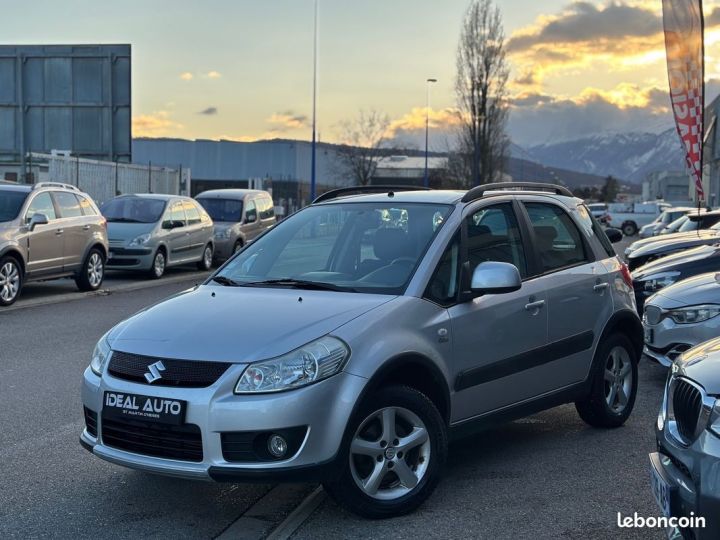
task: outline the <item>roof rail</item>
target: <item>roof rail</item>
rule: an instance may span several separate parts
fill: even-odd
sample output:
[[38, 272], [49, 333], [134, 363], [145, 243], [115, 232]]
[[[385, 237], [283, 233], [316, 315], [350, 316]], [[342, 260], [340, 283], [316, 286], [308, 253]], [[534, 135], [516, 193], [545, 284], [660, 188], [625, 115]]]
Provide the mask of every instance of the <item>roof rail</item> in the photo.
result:
[[568, 188], [558, 185], [545, 183], [525, 182], [504, 182], [500, 183], [493, 183], [481, 185], [471, 189], [463, 196], [462, 201], [465, 203], [482, 198], [487, 191], [508, 191], [517, 189], [531, 191], [551, 191], [556, 194], [570, 197], [574, 196]]
[[75, 191], [80, 192], [79, 188], [73, 185], [59, 182], [39, 182], [34, 184], [33, 185], [33, 190], [46, 187], [52, 187], [68, 189]]
[[390, 193], [406, 191], [424, 191], [431, 190], [431, 188], [417, 186], [379, 185], [368, 185], [366, 186], [359, 186], [340, 188], [329, 191], [317, 197], [311, 204], [315, 204], [340, 197], [346, 195], [355, 194]]

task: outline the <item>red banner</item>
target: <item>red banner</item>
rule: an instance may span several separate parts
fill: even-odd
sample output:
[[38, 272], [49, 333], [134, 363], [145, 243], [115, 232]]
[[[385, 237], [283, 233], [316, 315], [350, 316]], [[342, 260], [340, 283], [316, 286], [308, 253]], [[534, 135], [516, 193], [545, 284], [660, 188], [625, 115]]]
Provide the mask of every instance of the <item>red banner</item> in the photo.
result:
[[686, 162], [689, 174], [694, 181], [699, 201], [704, 199], [702, 178], [704, 95], [704, 27], [702, 0], [662, 0], [663, 15], [670, 93], [677, 129], [686, 153]]

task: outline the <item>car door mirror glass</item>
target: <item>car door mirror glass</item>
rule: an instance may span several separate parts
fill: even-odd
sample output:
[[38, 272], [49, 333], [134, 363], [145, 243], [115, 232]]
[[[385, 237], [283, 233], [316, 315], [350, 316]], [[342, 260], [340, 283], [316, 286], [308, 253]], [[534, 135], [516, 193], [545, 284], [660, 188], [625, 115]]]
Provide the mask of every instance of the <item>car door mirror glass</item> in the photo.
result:
[[29, 228], [31, 232], [35, 227], [39, 225], [45, 225], [49, 223], [47, 215], [40, 213], [34, 213], [29, 220]]
[[483, 262], [478, 265], [473, 272], [471, 280], [471, 290], [474, 296], [478, 296], [484, 294], [500, 294], [512, 292], [519, 290], [522, 285], [522, 280], [518, 268], [512, 264], [500, 262]]
[[611, 228], [607, 228], [605, 231], [606, 234], [611, 243], [617, 243], [623, 240], [623, 233], [619, 229]]
[[255, 213], [250, 214], [249, 212], [246, 216], [245, 221], [245, 223], [253, 223], [256, 221], [257, 217]]

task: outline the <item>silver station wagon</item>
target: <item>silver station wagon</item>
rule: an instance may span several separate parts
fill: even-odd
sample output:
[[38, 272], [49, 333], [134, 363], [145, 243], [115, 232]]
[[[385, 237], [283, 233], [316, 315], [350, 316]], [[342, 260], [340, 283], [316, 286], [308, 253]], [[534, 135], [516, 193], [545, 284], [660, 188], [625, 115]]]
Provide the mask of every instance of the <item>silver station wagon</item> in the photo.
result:
[[566, 403], [574, 403], [581, 418], [595, 427], [618, 427], [628, 419], [635, 401], [644, 331], [635, 309], [631, 277], [585, 205], [564, 187], [542, 184], [508, 183], [481, 186], [467, 192], [414, 190], [378, 186], [335, 190], [283, 221], [236, 254], [206, 282], [147, 309], [113, 327], [98, 342], [81, 386], [86, 424], [80, 442], [97, 457], [128, 467], [185, 478], [224, 481], [320, 481], [337, 500], [359, 515], [378, 518], [411, 512], [431, 494], [441, 477], [450, 437]]

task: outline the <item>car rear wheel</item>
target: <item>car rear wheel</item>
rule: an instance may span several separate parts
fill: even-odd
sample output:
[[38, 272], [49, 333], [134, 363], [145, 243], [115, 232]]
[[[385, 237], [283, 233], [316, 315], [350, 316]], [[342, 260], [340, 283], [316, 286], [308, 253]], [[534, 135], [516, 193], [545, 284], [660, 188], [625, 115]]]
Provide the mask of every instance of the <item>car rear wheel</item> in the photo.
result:
[[8, 306], [14, 303], [19, 296], [22, 285], [22, 272], [16, 259], [8, 256], [0, 259], [0, 306]]
[[341, 504], [356, 514], [370, 518], [386, 518], [411, 512], [426, 500], [438, 483], [447, 452], [447, 430], [443, 418], [431, 400], [414, 388], [394, 386], [382, 389], [366, 400], [348, 427], [340, 454], [341, 474], [334, 480], [325, 484], [326, 490]]
[[209, 244], [205, 246], [202, 258], [197, 264], [197, 269], [207, 271], [212, 267], [213, 255], [213, 245]]
[[84, 262], [81, 270], [75, 279], [76, 284], [79, 290], [84, 291], [93, 291], [99, 289], [102, 284], [104, 277], [105, 263], [105, 259], [102, 253], [94, 247], [88, 254]]
[[575, 402], [576, 408], [581, 418], [591, 426], [612, 428], [621, 426], [627, 420], [633, 409], [636, 398], [638, 382], [638, 361], [635, 350], [631, 342], [624, 334], [613, 334], [599, 346], [596, 355], [595, 370], [590, 395], [583, 400]]
[[164, 275], [166, 268], [166, 257], [165, 252], [161, 249], [159, 249], [154, 256], [152, 265], [149, 274], [151, 278], [156, 279], [160, 279]]
[[634, 222], [627, 222], [622, 225], [622, 231], [625, 236], [633, 236], [638, 233], [638, 228]]

